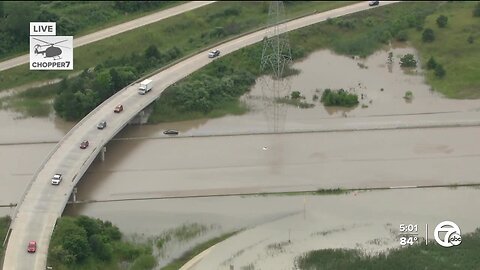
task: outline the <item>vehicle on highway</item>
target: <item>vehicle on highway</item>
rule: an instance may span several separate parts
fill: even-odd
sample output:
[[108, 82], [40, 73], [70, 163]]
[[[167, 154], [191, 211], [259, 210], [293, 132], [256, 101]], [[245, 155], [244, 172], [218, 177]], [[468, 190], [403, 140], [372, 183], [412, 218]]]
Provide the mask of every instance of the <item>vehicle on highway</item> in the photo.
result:
[[214, 58], [220, 55], [220, 51], [218, 49], [214, 49], [216, 50], [213, 50], [208, 53], [208, 57], [210, 58]]
[[369, 6], [374, 6], [379, 5], [379, 1], [369, 1]]
[[89, 141], [87, 140], [85, 140], [81, 142], [80, 147], [82, 149], [86, 149], [89, 145]]
[[30, 241], [28, 244], [27, 251], [30, 253], [35, 253], [36, 251], [37, 245], [36, 241]]
[[51, 182], [51, 184], [54, 185], [59, 185], [62, 180], [62, 174], [56, 174], [52, 177]]
[[101, 122], [97, 124], [97, 129], [103, 129], [107, 126], [107, 122], [105, 121], [101, 121]]
[[153, 81], [150, 79], [146, 79], [140, 83], [140, 86], [138, 92], [141, 95], [143, 95], [147, 93], [152, 89], [153, 85]]
[[165, 130], [163, 133], [166, 135], [177, 135], [180, 133], [176, 130], [171, 129], [169, 130]]
[[116, 106], [114, 110], [115, 113], [119, 113], [123, 111], [123, 105], [120, 104]]

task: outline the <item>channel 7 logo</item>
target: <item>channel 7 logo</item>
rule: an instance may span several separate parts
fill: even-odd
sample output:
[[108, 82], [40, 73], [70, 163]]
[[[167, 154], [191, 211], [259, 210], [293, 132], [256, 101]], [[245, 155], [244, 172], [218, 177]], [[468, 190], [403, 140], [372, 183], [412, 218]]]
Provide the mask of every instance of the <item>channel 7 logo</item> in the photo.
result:
[[[435, 239], [438, 244], [444, 247], [447, 247], [458, 246], [461, 242], [462, 241], [460, 229], [457, 224], [451, 221], [444, 221], [440, 223], [435, 227], [434, 236]], [[442, 234], [444, 233], [443, 238], [439, 235]]]

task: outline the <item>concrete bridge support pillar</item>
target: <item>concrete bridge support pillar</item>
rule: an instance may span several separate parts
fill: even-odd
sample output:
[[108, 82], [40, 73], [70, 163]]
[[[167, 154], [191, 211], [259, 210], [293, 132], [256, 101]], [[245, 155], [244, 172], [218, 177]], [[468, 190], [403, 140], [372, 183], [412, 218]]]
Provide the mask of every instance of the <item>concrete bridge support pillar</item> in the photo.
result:
[[101, 160], [102, 162], [105, 161], [106, 146], [104, 146], [101, 151]]
[[76, 193], [77, 195], [77, 187], [74, 187], [72, 195], [73, 195], [73, 202], [74, 204], [77, 200]]

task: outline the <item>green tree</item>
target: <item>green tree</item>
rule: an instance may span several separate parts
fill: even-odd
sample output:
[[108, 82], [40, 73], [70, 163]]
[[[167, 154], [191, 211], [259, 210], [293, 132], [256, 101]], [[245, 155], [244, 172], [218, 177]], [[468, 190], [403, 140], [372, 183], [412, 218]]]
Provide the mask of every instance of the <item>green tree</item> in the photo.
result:
[[432, 29], [428, 28], [424, 30], [422, 34], [422, 40], [425, 42], [433, 42], [435, 39], [434, 31]]
[[145, 58], [148, 59], [152, 58], [156, 59], [160, 59], [160, 53], [155, 45], [150, 45], [145, 51]]
[[4, 1], [0, 1], [0, 20], [4, 18], [5, 14], [4, 9]]
[[475, 7], [473, 11], [473, 16], [476, 17], [480, 17], [480, 1]]
[[69, 89], [65, 89], [64, 91], [55, 97], [54, 104], [54, 108], [57, 113], [63, 118], [69, 121], [77, 119], [77, 115], [78, 111], [77, 104], [74, 93]]
[[402, 42], [407, 41], [408, 37], [408, 35], [406, 31], [407, 30], [402, 30], [398, 32], [396, 36], [397, 41], [401, 41]]
[[98, 92], [99, 97], [101, 100], [105, 100], [109, 97], [114, 93], [112, 85], [112, 80], [110, 74], [108, 70], [102, 70], [101, 72], [97, 72], [93, 84], [93, 89]]
[[442, 28], [446, 27], [448, 22], [448, 17], [444, 16], [445, 15], [441, 15], [437, 18], [436, 22], [439, 27]]
[[103, 235], [105, 235], [109, 239], [113, 241], [117, 241], [121, 239], [122, 235], [118, 227], [113, 225], [110, 221], [107, 221], [103, 223]]
[[167, 58], [165, 62], [167, 62], [172, 60], [176, 58], [181, 55], [181, 50], [177, 47], [175, 46], [171, 48], [166, 52]]
[[89, 244], [93, 254], [96, 257], [102, 261], [110, 261], [112, 258], [113, 254], [113, 250], [111, 245], [104, 242], [102, 236], [98, 234], [94, 234], [89, 237]]
[[86, 232], [87, 233], [87, 237], [91, 237], [93, 235], [100, 233], [102, 225], [101, 221], [99, 222], [98, 220], [90, 218], [86, 216], [78, 216], [76, 220], [76, 224], [77, 224], [83, 228]]
[[79, 25], [78, 25], [68, 18], [64, 17], [61, 17], [59, 21], [57, 21], [57, 35], [75, 35], [75, 34], [79, 27]]
[[437, 64], [435, 68], [434, 74], [439, 78], [443, 78], [446, 74], [446, 72], [442, 65], [441, 64]]
[[51, 255], [56, 257], [52, 259], [68, 264], [71, 264], [83, 261], [85, 259], [91, 254], [91, 250], [88, 243], [87, 234], [85, 230], [80, 226], [76, 224], [72, 218], [66, 218], [64, 219], [60, 219], [57, 223], [56, 229], [53, 234], [51, 244], [51, 248], [56, 251]]
[[415, 67], [417, 66], [417, 62], [414, 58], [413, 54], [406, 54], [400, 59], [400, 63], [401, 67]]
[[33, 5], [29, 2], [15, 2], [16, 6], [10, 10], [7, 16], [2, 24], [3, 24], [5, 28], [14, 38], [18, 42], [22, 42], [28, 39], [29, 33], [29, 22], [34, 20], [34, 9]]
[[427, 61], [427, 62], [426, 66], [428, 70], [435, 69], [435, 68], [437, 65], [437, 64], [433, 56]]
[[74, 257], [74, 263], [78, 262], [82, 262], [91, 255], [91, 251], [86, 235], [85, 230], [80, 231], [66, 235], [65, 236], [62, 242], [62, 245], [66, 252]]
[[115, 68], [111, 68], [109, 71], [109, 72], [111, 79], [111, 83], [114, 90], [117, 91], [121, 89], [122, 87], [122, 82], [120, 76]]
[[38, 14], [37, 20], [43, 22], [55, 22], [59, 20], [59, 16], [56, 14], [46, 10], [42, 10], [39, 15]]

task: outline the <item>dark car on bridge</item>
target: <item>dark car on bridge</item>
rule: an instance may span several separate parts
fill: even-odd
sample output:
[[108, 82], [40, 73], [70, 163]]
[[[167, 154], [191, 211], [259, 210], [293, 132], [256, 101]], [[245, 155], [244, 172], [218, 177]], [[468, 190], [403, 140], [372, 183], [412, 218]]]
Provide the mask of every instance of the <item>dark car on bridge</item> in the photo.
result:
[[103, 129], [107, 126], [107, 122], [106, 121], [102, 121], [97, 125], [97, 129]]
[[123, 105], [120, 104], [116, 106], [114, 110], [115, 113], [119, 113], [123, 111]]
[[369, 6], [374, 6], [379, 5], [379, 1], [369, 1]]
[[87, 140], [85, 140], [81, 142], [80, 147], [82, 149], [86, 149], [89, 145], [89, 141]]
[[27, 250], [30, 253], [35, 253], [36, 251], [37, 245], [36, 241], [30, 241], [28, 245]]

